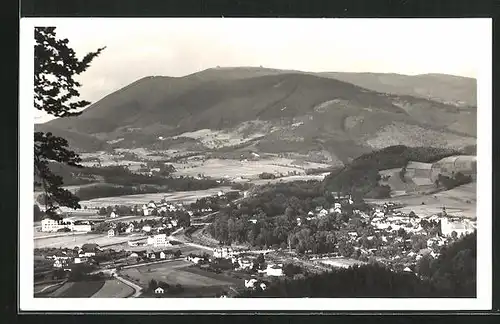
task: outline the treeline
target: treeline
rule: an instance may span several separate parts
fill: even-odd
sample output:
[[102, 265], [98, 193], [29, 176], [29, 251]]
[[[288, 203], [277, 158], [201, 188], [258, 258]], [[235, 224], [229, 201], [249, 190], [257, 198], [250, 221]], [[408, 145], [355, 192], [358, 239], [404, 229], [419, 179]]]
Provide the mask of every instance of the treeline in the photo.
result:
[[231, 191], [233, 192], [228, 192], [224, 195], [219, 197], [220, 196], [215, 196], [203, 197], [198, 199], [194, 202], [190, 204], [190, 208], [193, 210], [210, 209], [214, 212], [219, 211], [221, 207], [226, 205], [232, 201], [233, 201], [241, 197], [238, 191]]
[[302, 297], [323, 298], [378, 298], [401, 297], [435, 297], [439, 296], [439, 292], [428, 282], [422, 280], [412, 274], [397, 272], [393, 272], [389, 269], [379, 264], [368, 264], [370, 265], [356, 266], [346, 269], [336, 269], [329, 272], [318, 274], [307, 274], [301, 278], [293, 279], [285, 279], [282, 281], [276, 282], [265, 290], [245, 291], [237, 297], [246, 298], [251, 297], [282, 298], [298, 298]]
[[326, 177], [324, 181], [325, 188], [332, 191], [354, 192], [372, 197], [383, 198], [387, 195], [387, 188], [381, 187], [378, 182], [381, 178], [379, 174], [380, 170], [405, 167], [409, 161], [428, 163], [434, 162], [446, 157], [462, 153], [451, 149], [428, 147], [409, 147], [402, 145], [396, 145], [365, 154], [355, 159], [347, 166], [341, 170], [337, 170]]
[[302, 297], [325, 298], [340, 298], [363, 297], [376, 298], [405, 297], [409, 298], [414, 297], [467, 297], [472, 298], [476, 297], [476, 234], [471, 234], [444, 249], [442, 253], [433, 263], [429, 269], [429, 275], [420, 277], [410, 273], [393, 271], [382, 265], [375, 263], [343, 269], [337, 269], [330, 272], [319, 274], [306, 274], [293, 280], [287, 279], [276, 282], [265, 290], [245, 291], [238, 297], [276, 297], [297, 298]]
[[462, 185], [472, 182], [472, 177], [469, 175], [464, 175], [463, 173], [459, 172], [455, 173], [453, 172], [451, 176], [445, 176], [441, 174], [439, 174], [437, 179], [436, 179], [435, 183], [437, 187], [442, 186], [448, 190], [456, 187]]
[[160, 170], [151, 176], [133, 173], [125, 166], [119, 165], [100, 167], [85, 167], [79, 168], [53, 162], [49, 164], [50, 169], [56, 174], [62, 177], [64, 185], [78, 185], [99, 182], [103, 182], [121, 185], [146, 184], [153, 184], [160, 185], [169, 183], [167, 179], [177, 170], [172, 165], [159, 161], [145, 163], [146, 168], [159, 168]]
[[45, 215], [45, 213], [41, 211], [38, 205], [36, 204], [34, 204], [34, 221], [41, 221]]
[[155, 193], [178, 191], [184, 191], [205, 190], [219, 186], [216, 180], [211, 180], [188, 178], [169, 178], [163, 180], [164, 185], [144, 184], [126, 184], [126, 181], [121, 181], [124, 185], [97, 184], [94, 186], [84, 187], [77, 190], [76, 195], [82, 200], [87, 200], [96, 198], [138, 194]]
[[416, 269], [419, 274], [424, 278], [429, 279], [440, 291], [448, 291], [451, 296], [476, 296], [477, 258], [477, 232], [465, 236], [452, 244], [448, 246], [443, 247], [438, 258], [434, 259], [428, 256], [424, 256], [418, 263]]

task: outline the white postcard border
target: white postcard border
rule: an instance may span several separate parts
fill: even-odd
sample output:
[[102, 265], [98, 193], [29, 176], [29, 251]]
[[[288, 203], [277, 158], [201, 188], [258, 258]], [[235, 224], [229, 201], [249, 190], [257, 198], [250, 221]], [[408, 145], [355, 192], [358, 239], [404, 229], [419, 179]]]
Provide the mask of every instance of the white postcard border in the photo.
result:
[[[478, 248], [477, 253], [477, 298], [443, 298], [439, 299], [411, 298], [400, 299], [396, 298], [363, 298], [343, 299], [314, 298], [284, 299], [258, 298], [253, 299], [233, 298], [220, 299], [216, 298], [126, 299], [107, 298], [103, 299], [81, 298], [69, 299], [33, 298], [33, 238], [34, 234], [32, 201], [33, 197], [33, 142], [34, 120], [33, 93], [34, 79], [33, 55], [34, 37], [33, 27], [38, 26], [49, 26], [62, 22], [67, 23], [74, 19], [101, 20], [127, 20], [127, 23], [140, 23], [153, 18], [22, 18], [20, 22], [20, 62], [19, 153], [20, 169], [19, 216], [19, 301], [20, 311], [217, 311], [262, 310], [301, 311], [349, 311], [366, 310], [383, 311], [414, 310], [489, 310], [492, 306], [492, 193], [491, 185], [492, 163], [492, 25], [491, 19], [479, 18], [484, 27], [484, 33], [477, 35], [482, 41], [484, 47], [476, 49], [482, 57], [478, 62], [478, 132], [477, 136], [478, 164], [477, 196], [479, 197], [477, 207]], [[361, 24], [365, 19], [349, 19]], [[457, 43], [457, 51], [462, 46]], [[420, 20], [425, 24], [425, 19], [413, 19]], [[445, 25], [447, 19], [442, 19]], [[196, 24], [196, 19], [191, 20]]]

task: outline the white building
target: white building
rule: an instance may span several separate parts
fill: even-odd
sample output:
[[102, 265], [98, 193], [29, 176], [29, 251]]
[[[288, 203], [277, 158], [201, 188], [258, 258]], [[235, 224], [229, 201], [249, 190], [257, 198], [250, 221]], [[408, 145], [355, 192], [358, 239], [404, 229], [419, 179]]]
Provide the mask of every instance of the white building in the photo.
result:
[[248, 288], [255, 288], [255, 284], [257, 283], [257, 279], [253, 279], [255, 278], [243, 281], [245, 282], [245, 287]]
[[229, 258], [233, 257], [234, 253], [233, 249], [229, 247], [224, 248], [220, 247], [222, 248], [215, 248], [213, 252], [214, 258]]
[[110, 229], [109, 231], [108, 229], [108, 237], [114, 237], [115, 235], [116, 234], [114, 229]]
[[321, 209], [319, 213], [319, 216], [322, 217], [328, 215], [328, 211], [325, 209]]
[[154, 294], [164, 294], [164, 289], [160, 287], [156, 288], [154, 292], [156, 293]]
[[274, 265], [268, 264], [267, 269], [263, 271], [269, 276], [283, 276], [283, 268], [281, 264]]
[[55, 220], [50, 218], [46, 218], [41, 221], [42, 227], [42, 232], [56, 232], [61, 229], [66, 228], [72, 231], [84, 232], [88, 232], [92, 230], [92, 224], [81, 224], [75, 225], [74, 222], [66, 219], [60, 220]]
[[114, 211], [113, 210], [110, 214], [110, 218], [116, 218], [118, 216], [116, 212]]
[[169, 244], [167, 240], [167, 235], [165, 234], [158, 234], [153, 237], [153, 246], [156, 247], [164, 247], [168, 245]]
[[143, 212], [144, 217], [145, 216], [149, 216], [149, 211], [147, 206], [145, 205], [144, 204], [142, 208]]
[[254, 264], [253, 261], [247, 258], [240, 258], [238, 261], [239, 266], [241, 270], [249, 269], [253, 268]]
[[63, 228], [67, 228], [71, 230], [72, 230], [73, 223], [71, 221], [65, 220], [55, 220], [48, 218], [46, 218], [41, 221], [42, 227], [42, 231], [45, 232], [55, 232]]
[[125, 230], [126, 233], [130, 233], [134, 231], [134, 227], [133, 223], [130, 223], [129, 225]]
[[142, 227], [142, 231], [147, 232], [151, 232], [151, 226], [147, 225], [146, 225]]
[[453, 232], [456, 232], [458, 237], [474, 232], [474, 228], [471, 224], [464, 221], [451, 221], [447, 218], [442, 218], [441, 221], [441, 231], [444, 236], [451, 236]]

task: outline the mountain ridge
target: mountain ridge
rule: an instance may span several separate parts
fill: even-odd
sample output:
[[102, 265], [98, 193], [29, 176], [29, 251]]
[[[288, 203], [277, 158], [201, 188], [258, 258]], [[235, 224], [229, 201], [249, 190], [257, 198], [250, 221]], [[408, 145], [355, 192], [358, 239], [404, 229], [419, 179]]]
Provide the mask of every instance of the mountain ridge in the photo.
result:
[[322, 150], [338, 154], [334, 151], [353, 151], [341, 154], [343, 160], [379, 147], [378, 143], [393, 137], [408, 145], [425, 145], [455, 147], [475, 144], [475, 131], [476, 109], [470, 106], [448, 104], [406, 94], [399, 95], [374, 91], [349, 82], [328, 76], [294, 71], [248, 67], [250, 68], [232, 68], [208, 69], [182, 77], [170, 77], [154, 76], [142, 78], [106, 96], [83, 111], [81, 116], [54, 120], [35, 126], [40, 130], [49, 129], [57, 135], [57, 130], [64, 131], [71, 145], [78, 146], [84, 136], [89, 142], [96, 138], [100, 143], [120, 141], [108, 147], [152, 147], [158, 149], [168, 149], [168, 141], [158, 142], [159, 137], [168, 138], [203, 129], [218, 133], [213, 136], [230, 133], [244, 141], [246, 137], [258, 134], [264, 135], [262, 139], [252, 144], [256, 149], [266, 151], [297, 150], [302, 152]]

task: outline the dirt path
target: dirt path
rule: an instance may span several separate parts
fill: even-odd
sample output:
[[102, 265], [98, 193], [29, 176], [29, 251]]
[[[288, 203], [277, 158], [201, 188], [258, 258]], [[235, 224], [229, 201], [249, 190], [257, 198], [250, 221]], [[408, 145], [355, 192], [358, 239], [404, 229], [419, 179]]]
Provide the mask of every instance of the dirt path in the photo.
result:
[[118, 275], [115, 275], [115, 278], [125, 284], [134, 289], [135, 292], [129, 297], [127, 298], [135, 298], [139, 297], [142, 293], [142, 287], [128, 280], [123, 278]]

